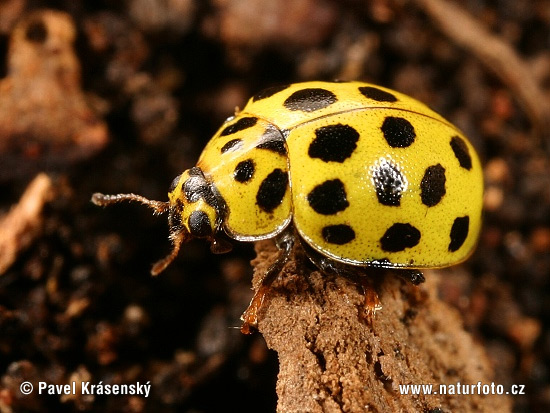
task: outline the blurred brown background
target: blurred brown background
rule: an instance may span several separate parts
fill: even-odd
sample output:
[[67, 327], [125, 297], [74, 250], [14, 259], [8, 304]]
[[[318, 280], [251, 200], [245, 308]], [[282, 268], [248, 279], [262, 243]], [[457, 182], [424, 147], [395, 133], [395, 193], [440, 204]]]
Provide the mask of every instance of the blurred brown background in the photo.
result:
[[[273, 84], [312, 80], [364, 80], [393, 88], [422, 100], [462, 129], [478, 150], [486, 169], [485, 225], [476, 254], [463, 265], [445, 270], [440, 295], [463, 315], [465, 327], [485, 348], [494, 365], [496, 385], [524, 384], [526, 395], [513, 397], [516, 412], [550, 410], [550, 110], [550, 0], [439, 1], [442, 11], [433, 10], [429, 1], [397, 0], [211, 0], [41, 1], [8, 0], [0, 2], [0, 361], [0, 411], [126, 411], [207, 412], [225, 410], [274, 411], [277, 356], [266, 348], [261, 335], [243, 336], [236, 327], [250, 297], [252, 246], [243, 244], [227, 255], [213, 256], [204, 242], [187, 243], [177, 260], [158, 279], [149, 276], [149, 265], [169, 251], [167, 223], [142, 207], [123, 205], [103, 210], [89, 203], [92, 192], [133, 192], [164, 201], [171, 179], [194, 164], [211, 134], [251, 95]], [[152, 382], [151, 396], [22, 396], [18, 387], [23, 380], [62, 383], [78, 380], [108, 383]], [[30, 185], [39, 171], [48, 173]]]

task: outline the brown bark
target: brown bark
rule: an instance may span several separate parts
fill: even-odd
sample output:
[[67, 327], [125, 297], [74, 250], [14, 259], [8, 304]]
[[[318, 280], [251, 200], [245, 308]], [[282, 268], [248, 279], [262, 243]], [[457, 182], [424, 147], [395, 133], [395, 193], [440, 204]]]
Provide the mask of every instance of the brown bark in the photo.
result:
[[15, 261], [19, 253], [30, 245], [39, 234], [43, 223], [42, 211], [45, 204], [52, 199], [54, 190], [52, 181], [48, 175], [40, 172], [28, 186], [18, 203], [4, 216], [0, 216], [0, 277]]
[[[491, 384], [492, 372], [483, 350], [463, 328], [459, 314], [437, 298], [437, 271], [426, 271], [426, 283], [417, 288], [389, 272], [373, 282], [383, 306], [370, 323], [358, 317], [365, 298], [356, 284], [343, 277], [328, 277], [315, 270], [307, 261], [298, 247], [293, 257], [274, 284], [259, 315], [259, 330], [270, 348], [278, 353], [280, 365], [277, 387], [279, 412], [334, 412], [461, 411], [510, 411], [510, 400], [506, 396], [476, 395], [400, 395], [399, 384], [433, 384], [435, 391], [438, 384]], [[278, 253], [272, 242], [257, 242], [257, 257], [253, 262], [255, 269], [254, 284], [256, 288], [262, 275]]]

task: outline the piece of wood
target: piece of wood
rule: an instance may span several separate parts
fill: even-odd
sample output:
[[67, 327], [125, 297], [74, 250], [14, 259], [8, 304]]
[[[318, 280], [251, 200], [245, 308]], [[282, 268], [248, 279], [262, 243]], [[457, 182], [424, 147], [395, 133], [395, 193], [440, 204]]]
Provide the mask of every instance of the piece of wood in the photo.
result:
[[42, 212], [44, 205], [52, 199], [54, 191], [52, 181], [48, 175], [40, 172], [32, 181], [26, 189], [19, 202], [4, 216], [0, 217], [0, 275], [2, 275], [16, 260], [19, 253], [30, 245], [39, 234], [43, 221]]
[[[440, 384], [485, 384], [491, 384], [492, 372], [483, 350], [464, 329], [459, 314], [437, 298], [437, 271], [426, 271], [426, 283], [416, 287], [404, 281], [390, 272], [373, 281], [383, 306], [369, 324], [359, 317], [364, 300], [360, 287], [343, 277], [330, 278], [320, 273], [308, 263], [301, 248], [297, 247], [292, 258], [273, 285], [259, 314], [259, 330], [270, 348], [278, 353], [280, 368], [277, 386], [278, 412], [364, 412], [416, 411], [425, 412], [511, 411], [510, 400], [505, 396], [479, 395], [401, 395], [399, 385], [432, 384], [437, 392]], [[255, 267], [253, 285], [257, 288], [262, 275], [277, 255], [276, 247], [268, 240], [256, 243], [257, 258], [252, 262]]]

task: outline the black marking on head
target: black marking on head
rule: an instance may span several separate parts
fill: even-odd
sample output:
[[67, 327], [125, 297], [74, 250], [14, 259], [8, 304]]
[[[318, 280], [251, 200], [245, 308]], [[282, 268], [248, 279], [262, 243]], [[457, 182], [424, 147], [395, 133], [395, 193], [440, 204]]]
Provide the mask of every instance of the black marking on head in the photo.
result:
[[195, 176], [190, 176], [183, 184], [183, 190], [185, 194], [186, 198], [189, 203], [193, 203], [198, 201], [202, 197], [202, 193], [205, 191], [204, 186], [204, 180], [199, 177]]
[[264, 211], [270, 213], [278, 206], [282, 203], [288, 186], [288, 174], [281, 169], [277, 168], [270, 173], [261, 183], [256, 198], [256, 204]]
[[407, 248], [411, 248], [415, 246], [419, 243], [421, 236], [420, 231], [409, 223], [396, 223], [387, 229], [385, 233], [380, 240], [382, 250], [390, 252], [397, 252], [405, 250]]
[[239, 119], [234, 123], [224, 128], [220, 134], [220, 136], [225, 136], [233, 134], [246, 129], [254, 126], [257, 122], [259, 118], [253, 117], [244, 117]]
[[359, 87], [359, 91], [366, 97], [374, 100], [380, 102], [388, 102], [392, 103], [398, 100], [394, 95], [388, 92], [378, 88], [369, 86], [362, 86], [364, 87]]
[[360, 135], [354, 128], [348, 125], [340, 124], [336, 124], [316, 128], [315, 133], [316, 137], [309, 146], [308, 155], [312, 158], [318, 158], [326, 162], [338, 162], [342, 163], [345, 159], [349, 158], [357, 147], [357, 142]]
[[399, 117], [387, 116], [384, 121], [381, 127], [384, 137], [389, 145], [394, 148], [402, 148], [410, 146], [414, 142], [416, 135], [413, 125], [409, 121], [404, 118]]
[[286, 89], [290, 86], [289, 84], [285, 84], [283, 85], [278, 85], [267, 88], [261, 91], [255, 95], [253, 96], [252, 101], [254, 102], [270, 97], [275, 94]]
[[212, 235], [212, 229], [209, 217], [204, 211], [193, 211], [188, 218], [188, 222], [189, 230], [192, 235], [196, 237], [206, 237]]
[[254, 163], [252, 159], [248, 159], [237, 164], [233, 174], [235, 180], [241, 183], [248, 182], [253, 176], [255, 169]]
[[451, 137], [450, 145], [455, 155], [458, 160], [461, 167], [470, 170], [472, 167], [472, 161], [467, 144], [465, 143], [463, 139], [458, 136]]
[[199, 199], [203, 198], [208, 205], [218, 208], [219, 206], [215, 195], [210, 184], [205, 179], [200, 168], [194, 167], [189, 170], [190, 177], [184, 182], [182, 188], [189, 203], [197, 202]]
[[400, 171], [397, 166], [389, 162], [385, 159], [381, 159], [380, 163], [373, 171], [373, 180], [379, 204], [390, 206], [400, 206], [400, 202], [402, 194], [406, 186], [406, 182], [405, 178]]
[[445, 182], [446, 184], [445, 168], [440, 164], [430, 166], [426, 169], [420, 185], [421, 191], [421, 199], [423, 204], [429, 207], [432, 207], [438, 204], [446, 193]]
[[337, 179], [332, 180], [328, 180], [316, 186], [307, 196], [308, 202], [312, 209], [318, 213], [324, 215], [329, 215], [336, 214], [337, 212], [345, 210], [349, 205], [344, 185], [341, 180]]
[[198, 166], [194, 166], [188, 170], [188, 172], [190, 176], [197, 176], [203, 178], [204, 178], [204, 175], [202, 171]]
[[224, 144], [220, 151], [222, 154], [226, 152], [231, 150], [232, 151], [239, 149], [242, 147], [243, 143], [241, 139], [233, 139]]
[[323, 239], [327, 242], [332, 244], [343, 245], [352, 241], [355, 237], [355, 233], [353, 229], [348, 225], [343, 224], [334, 225], [326, 226], [322, 229], [322, 233]]
[[189, 203], [196, 202], [203, 197], [204, 193], [207, 192], [207, 185], [201, 177], [195, 176], [191, 176], [187, 178], [183, 184], [183, 192], [185, 193], [185, 197]]
[[174, 178], [169, 187], [168, 192], [170, 193], [174, 191], [176, 189], [177, 185], [178, 184], [181, 177], [181, 174]]
[[450, 234], [450, 243], [448, 249], [451, 252], [457, 251], [461, 247], [465, 241], [468, 235], [469, 231], [469, 216], [465, 216], [456, 218], [453, 223]]
[[295, 92], [288, 97], [283, 104], [288, 110], [297, 111], [311, 112], [325, 108], [336, 102], [337, 98], [335, 94], [328, 90], [320, 88], [305, 88], [307, 89], [302, 89]]
[[281, 155], [287, 155], [287, 149], [284, 137], [279, 130], [274, 125], [269, 125], [264, 133], [260, 138], [259, 143], [256, 147], [260, 149], [270, 150]]
[[27, 26], [25, 33], [25, 38], [32, 42], [41, 44], [45, 42], [48, 36], [48, 32], [45, 24], [42, 19], [35, 19], [30, 22]]

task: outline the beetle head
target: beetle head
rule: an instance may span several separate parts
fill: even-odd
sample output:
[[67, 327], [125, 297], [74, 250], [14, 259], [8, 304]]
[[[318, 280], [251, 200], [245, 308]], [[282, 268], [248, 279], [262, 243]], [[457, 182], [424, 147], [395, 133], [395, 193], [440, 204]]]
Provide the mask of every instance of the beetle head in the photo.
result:
[[181, 245], [193, 238], [205, 238], [211, 241], [211, 250], [215, 253], [222, 253], [231, 250], [231, 244], [218, 231], [221, 221], [221, 204], [212, 186], [205, 178], [200, 168], [194, 167], [184, 172], [173, 180], [168, 192], [169, 202], [150, 200], [140, 195], [130, 194], [105, 195], [100, 193], [93, 194], [92, 201], [96, 205], [105, 206], [124, 201], [132, 201], [139, 202], [153, 209], [156, 215], [168, 212], [168, 217], [170, 237], [173, 247], [171, 252], [165, 257], [154, 264], [151, 270], [152, 275], [157, 275], [165, 269], [178, 255]]

